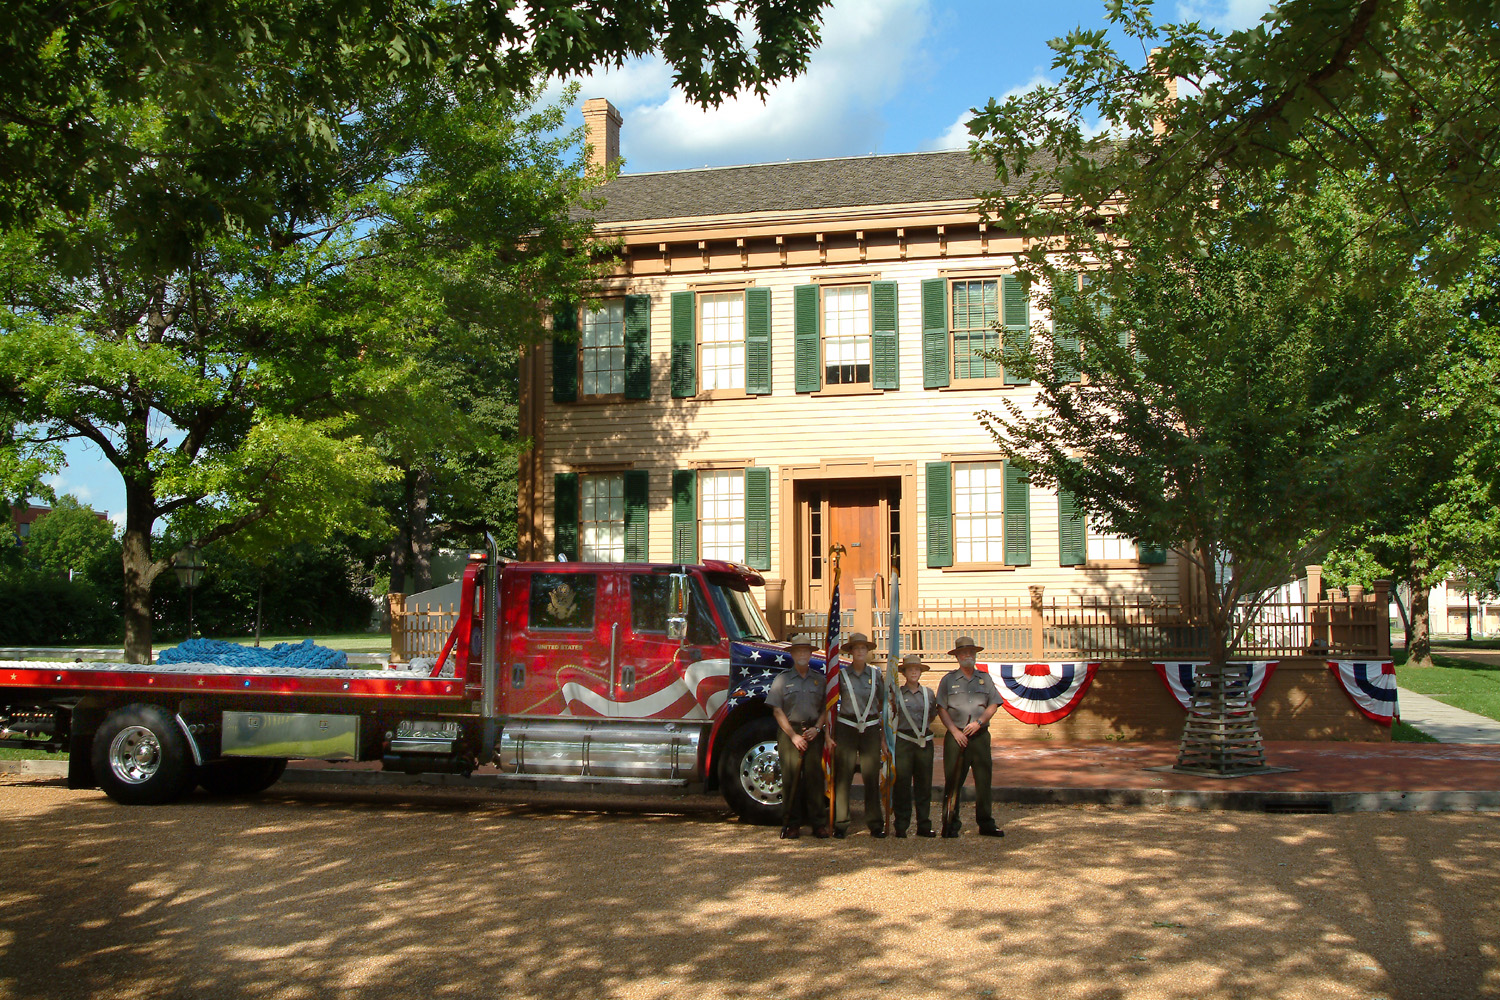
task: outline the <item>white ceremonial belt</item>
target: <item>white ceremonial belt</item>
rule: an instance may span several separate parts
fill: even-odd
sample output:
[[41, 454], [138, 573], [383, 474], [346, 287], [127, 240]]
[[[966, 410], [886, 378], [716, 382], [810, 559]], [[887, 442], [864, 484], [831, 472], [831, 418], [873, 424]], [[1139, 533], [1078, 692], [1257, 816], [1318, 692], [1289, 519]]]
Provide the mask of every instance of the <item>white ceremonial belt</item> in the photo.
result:
[[837, 720], [839, 724], [847, 726], [861, 732], [866, 731], [869, 727], [878, 725], [883, 721], [879, 718], [870, 719], [862, 722], [843, 716], [838, 716]]
[[898, 738], [906, 740], [919, 746], [925, 746], [934, 739], [933, 735], [929, 733], [921, 737], [916, 736], [897, 729], [896, 735]]

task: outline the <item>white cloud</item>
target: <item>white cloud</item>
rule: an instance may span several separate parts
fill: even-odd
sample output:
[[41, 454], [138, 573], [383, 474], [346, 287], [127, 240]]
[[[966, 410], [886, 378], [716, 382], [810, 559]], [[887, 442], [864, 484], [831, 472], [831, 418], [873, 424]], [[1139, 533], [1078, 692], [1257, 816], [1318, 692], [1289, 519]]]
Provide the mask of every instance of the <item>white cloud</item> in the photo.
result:
[[[969, 121], [973, 116], [973, 109], [967, 109], [942, 133], [923, 147], [928, 150], [962, 150], [967, 149], [972, 138], [967, 126]], [[1054, 81], [1038, 72], [1026, 83], [1013, 88], [996, 98], [996, 103], [1001, 103], [1013, 96], [1017, 96], [1040, 87], [1052, 86]]]
[[593, 74], [583, 80], [582, 98], [606, 97], [622, 111], [621, 151], [629, 172], [869, 153], [878, 147], [886, 124], [880, 107], [904, 85], [905, 76], [930, 30], [930, 0], [836, 0], [825, 12], [821, 43], [802, 76], [771, 88], [764, 102], [752, 95], [732, 98], [715, 108], [702, 110], [671, 89], [670, 70], [658, 56], [632, 62], [623, 67]]
[[929, 150], [960, 150], [967, 149], [972, 137], [967, 126], [973, 113], [971, 109], [963, 111], [954, 122], [940, 135], [926, 144], [925, 148]]
[[1197, 20], [1209, 26], [1225, 31], [1233, 31], [1251, 28], [1260, 22], [1262, 17], [1277, 5], [1276, 0], [1179, 0], [1176, 9], [1178, 21]]

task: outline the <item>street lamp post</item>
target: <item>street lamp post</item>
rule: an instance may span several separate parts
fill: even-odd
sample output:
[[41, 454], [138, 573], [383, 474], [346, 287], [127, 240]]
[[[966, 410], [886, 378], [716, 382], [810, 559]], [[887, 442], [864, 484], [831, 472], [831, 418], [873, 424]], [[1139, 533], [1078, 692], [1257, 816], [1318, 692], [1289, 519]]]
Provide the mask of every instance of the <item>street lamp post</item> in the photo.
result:
[[193, 600], [193, 592], [200, 581], [205, 569], [200, 549], [196, 546], [190, 543], [172, 556], [172, 564], [180, 585], [187, 590], [189, 603], [189, 613], [187, 637], [192, 638]]

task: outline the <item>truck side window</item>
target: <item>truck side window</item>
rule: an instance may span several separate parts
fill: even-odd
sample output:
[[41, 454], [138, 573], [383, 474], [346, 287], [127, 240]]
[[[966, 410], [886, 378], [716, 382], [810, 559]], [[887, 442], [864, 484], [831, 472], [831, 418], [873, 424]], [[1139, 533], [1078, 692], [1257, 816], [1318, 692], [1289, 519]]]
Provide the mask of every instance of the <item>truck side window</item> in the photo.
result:
[[671, 579], [669, 574], [631, 574], [631, 608], [632, 630], [637, 633], [648, 632], [666, 632], [668, 604], [671, 590]]
[[534, 573], [531, 577], [529, 612], [529, 624], [531, 628], [583, 631], [592, 631], [594, 625], [596, 578], [593, 574], [571, 573]]
[[[644, 573], [631, 575], [632, 630], [636, 633], [666, 633], [669, 601], [671, 590], [671, 576], [666, 573]], [[715, 645], [719, 640], [718, 631], [708, 610], [699, 585], [695, 580], [692, 585], [688, 621], [688, 642], [697, 645]]]

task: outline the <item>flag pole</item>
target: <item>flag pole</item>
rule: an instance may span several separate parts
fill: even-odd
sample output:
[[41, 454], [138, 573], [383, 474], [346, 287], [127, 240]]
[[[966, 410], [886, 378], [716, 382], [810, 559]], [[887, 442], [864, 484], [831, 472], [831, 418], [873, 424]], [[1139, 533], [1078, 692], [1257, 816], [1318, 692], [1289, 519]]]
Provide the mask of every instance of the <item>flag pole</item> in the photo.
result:
[[831, 547], [829, 556], [832, 567], [832, 588], [825, 644], [825, 735], [822, 757], [825, 773], [826, 807], [829, 811], [828, 825], [832, 825], [832, 813], [835, 789], [834, 734], [840, 689], [839, 664], [841, 629], [841, 605], [839, 592], [841, 571], [840, 558], [847, 550], [841, 543]]
[[892, 830], [893, 808], [893, 793], [895, 781], [895, 700], [898, 695], [897, 675], [901, 649], [899, 589], [899, 557], [894, 557], [892, 561], [888, 623], [888, 651], [886, 675], [886, 697], [884, 701], [882, 770], [881, 781], [881, 806], [887, 831]]

